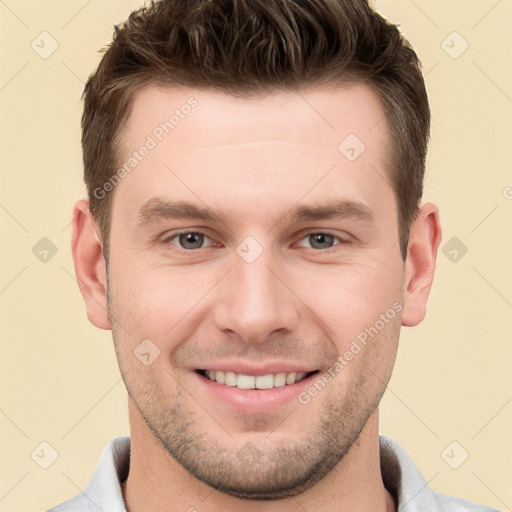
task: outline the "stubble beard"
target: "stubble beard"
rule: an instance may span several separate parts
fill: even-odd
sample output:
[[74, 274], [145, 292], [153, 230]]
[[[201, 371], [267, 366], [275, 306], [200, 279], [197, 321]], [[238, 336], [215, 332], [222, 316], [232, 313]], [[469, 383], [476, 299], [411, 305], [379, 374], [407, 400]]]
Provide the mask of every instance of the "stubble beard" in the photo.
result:
[[[159, 445], [176, 461], [193, 476], [220, 492], [242, 499], [253, 500], [278, 500], [298, 495], [310, 488], [334, 469], [358, 439], [370, 416], [380, 401], [387, 382], [381, 381], [382, 388], [371, 397], [365, 396], [356, 389], [341, 398], [335, 395], [326, 397], [323, 407], [314, 424], [310, 424], [299, 439], [285, 438], [270, 431], [258, 437], [259, 441], [255, 441], [254, 432], [249, 432], [247, 442], [226, 432], [222, 443], [209, 433], [213, 430], [223, 429], [221, 417], [215, 417], [215, 410], [208, 409], [200, 421], [197, 413], [190, 409], [187, 403], [197, 403], [190, 396], [188, 390], [182, 390], [180, 383], [172, 400], [163, 394], [147, 374], [141, 374], [130, 380], [120, 364], [122, 375], [130, 397]], [[279, 427], [295, 421], [307, 425], [311, 416], [308, 405], [302, 405], [297, 402], [296, 408]], [[262, 417], [247, 419], [261, 432], [265, 430], [266, 418]], [[205, 417], [212, 425], [204, 425]]]
[[[391, 375], [394, 358], [381, 376], [375, 374], [368, 362], [349, 390], [335, 394], [336, 378], [320, 395], [326, 393], [323, 406], [315, 421], [304, 429], [301, 439], [278, 440], [274, 430], [259, 438], [260, 442], [239, 440], [225, 431], [227, 442], [220, 442], [208, 432], [222, 426], [222, 418], [215, 417], [215, 412], [203, 406], [204, 416], [212, 425], [202, 425], [197, 414], [186, 405], [196, 403], [179, 381], [173, 376], [177, 386], [173, 397], [161, 390], [149, 369], [141, 365], [131, 351], [124, 348], [131, 346], [122, 329], [118, 329], [115, 321], [111, 321], [114, 343], [121, 374], [129, 395], [153, 435], [163, 450], [192, 475], [218, 491], [237, 498], [249, 500], [278, 500], [298, 495], [310, 488], [332, 471], [356, 443], [369, 418], [378, 406]], [[307, 426], [311, 415], [308, 405], [301, 405], [297, 400], [297, 406], [281, 425], [296, 421]], [[250, 420], [263, 431], [267, 422], [264, 414]], [[108, 297], [109, 314], [113, 312], [112, 298]], [[253, 431], [247, 435], [254, 439]]]

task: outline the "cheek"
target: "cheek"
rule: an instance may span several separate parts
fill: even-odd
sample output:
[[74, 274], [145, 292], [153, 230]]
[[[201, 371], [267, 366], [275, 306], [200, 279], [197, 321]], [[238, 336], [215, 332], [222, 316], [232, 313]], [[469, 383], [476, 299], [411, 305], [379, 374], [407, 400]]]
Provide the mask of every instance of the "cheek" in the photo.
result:
[[339, 354], [338, 358], [339, 368], [342, 368], [343, 382], [352, 382], [349, 386], [353, 389], [359, 389], [363, 395], [375, 393], [379, 394], [385, 387], [390, 377], [398, 346], [400, 327], [399, 315], [395, 314], [395, 310], [389, 309], [382, 317], [363, 328], [356, 334], [338, 345]]
[[126, 326], [131, 338], [142, 339], [147, 338], [154, 339], [159, 343], [168, 339], [171, 330], [174, 336], [187, 323], [187, 319], [201, 309], [205, 302], [203, 299], [218, 279], [212, 272], [199, 271], [184, 267], [144, 266], [135, 261], [127, 259], [116, 261], [117, 266], [111, 280], [112, 293], [111, 298], [117, 314]]
[[314, 279], [311, 278], [312, 273], [294, 273], [292, 289], [297, 290], [297, 294], [316, 316], [325, 322], [335, 335], [345, 339], [354, 337], [366, 328], [375, 324], [379, 319], [381, 314], [388, 312], [387, 321], [395, 317], [401, 300], [401, 288], [402, 276], [399, 268], [391, 268], [378, 262], [371, 262], [341, 266], [320, 267], [315, 270]]

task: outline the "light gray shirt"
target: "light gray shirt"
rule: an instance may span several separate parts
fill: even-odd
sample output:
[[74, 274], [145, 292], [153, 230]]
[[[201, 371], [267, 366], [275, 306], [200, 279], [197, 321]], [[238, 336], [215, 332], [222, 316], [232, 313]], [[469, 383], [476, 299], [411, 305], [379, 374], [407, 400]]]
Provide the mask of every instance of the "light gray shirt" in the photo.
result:
[[[403, 448], [389, 437], [379, 436], [382, 475], [385, 486], [394, 497], [398, 504], [397, 511], [402, 512], [494, 512], [498, 510], [470, 502], [464, 499], [442, 495], [431, 490], [412, 460]], [[126, 512], [122, 495], [121, 484], [126, 478], [129, 472], [130, 454], [130, 436], [123, 436], [115, 439], [108, 444], [104, 450], [98, 465], [86, 488], [81, 493], [69, 500], [51, 509], [46, 512]]]

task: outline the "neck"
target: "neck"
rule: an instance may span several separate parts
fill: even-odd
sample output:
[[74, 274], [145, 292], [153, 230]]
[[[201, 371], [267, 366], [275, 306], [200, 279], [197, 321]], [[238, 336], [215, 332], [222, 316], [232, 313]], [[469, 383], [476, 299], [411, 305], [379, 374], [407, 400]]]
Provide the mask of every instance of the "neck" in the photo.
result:
[[299, 509], [318, 512], [361, 512], [371, 510], [375, 512], [389, 512], [397, 510], [391, 494], [385, 488], [381, 478], [378, 436], [378, 409], [371, 415], [360, 435], [349, 451], [332, 471], [319, 482], [300, 495], [275, 501], [258, 501], [242, 500], [217, 491], [191, 475], [163, 449], [151, 432], [133, 403], [129, 398], [129, 411], [131, 438], [130, 468], [128, 478], [123, 484], [123, 496], [127, 512], [141, 512], [147, 510], [158, 512], [171, 512], [185, 510], [191, 512], [229, 512], [290, 512]]

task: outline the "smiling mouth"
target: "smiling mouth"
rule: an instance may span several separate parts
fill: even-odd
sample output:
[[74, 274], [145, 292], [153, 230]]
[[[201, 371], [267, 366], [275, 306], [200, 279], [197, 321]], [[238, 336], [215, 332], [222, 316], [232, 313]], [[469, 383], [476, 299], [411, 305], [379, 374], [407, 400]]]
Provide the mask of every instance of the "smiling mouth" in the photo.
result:
[[271, 374], [255, 376], [240, 374], [230, 371], [202, 370], [197, 370], [198, 373], [204, 377], [223, 385], [246, 390], [255, 389], [264, 390], [292, 385], [318, 372], [318, 370], [310, 372], [282, 372]]

